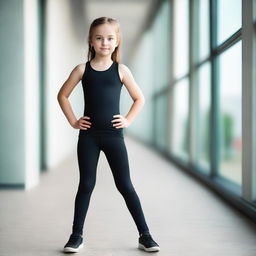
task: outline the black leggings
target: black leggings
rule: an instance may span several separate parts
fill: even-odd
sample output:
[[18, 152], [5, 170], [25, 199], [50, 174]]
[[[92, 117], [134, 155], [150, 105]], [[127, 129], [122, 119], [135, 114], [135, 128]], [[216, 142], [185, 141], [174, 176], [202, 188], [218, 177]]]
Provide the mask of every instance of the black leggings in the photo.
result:
[[136, 224], [139, 234], [149, 232], [145, 219], [139, 198], [135, 190], [131, 181], [129, 168], [128, 157], [125, 143], [123, 137], [119, 135], [93, 135], [87, 134], [79, 137], [77, 145], [77, 153], [80, 176], [80, 180], [75, 200], [74, 215], [72, 232], [78, 234], [83, 234], [83, 228], [85, 219], [89, 204], [90, 198], [96, 182], [96, 172], [100, 151], [102, 150], [105, 154], [113, 175], [116, 187], [123, 197], [128, 208]]

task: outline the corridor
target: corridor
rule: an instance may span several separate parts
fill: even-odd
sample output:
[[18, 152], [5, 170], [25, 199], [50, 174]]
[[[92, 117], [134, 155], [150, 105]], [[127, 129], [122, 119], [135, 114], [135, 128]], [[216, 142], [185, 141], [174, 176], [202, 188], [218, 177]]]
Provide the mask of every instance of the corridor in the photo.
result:
[[[155, 254], [166, 256], [256, 256], [256, 248], [255, 237], [256, 225], [251, 221], [229, 206], [203, 185], [185, 173], [181, 171], [148, 147], [135, 141], [132, 137], [124, 136], [129, 156], [131, 177], [136, 190], [139, 195], [144, 213], [153, 238], [159, 243], [161, 250]], [[0, 190], [1, 207], [0, 216], [1, 222], [0, 231], [0, 256], [44, 256], [63, 255], [62, 249], [70, 234], [73, 215], [73, 207], [78, 181], [78, 167], [76, 159], [76, 152], [55, 169], [50, 170], [42, 175], [40, 184], [31, 190]], [[147, 253], [137, 249], [138, 236], [136, 227], [122, 197], [116, 189], [113, 178], [104, 153], [101, 153], [98, 165], [96, 185], [92, 195], [84, 229], [84, 235], [85, 247], [76, 255], [99, 256], [131, 256], [146, 255]]]

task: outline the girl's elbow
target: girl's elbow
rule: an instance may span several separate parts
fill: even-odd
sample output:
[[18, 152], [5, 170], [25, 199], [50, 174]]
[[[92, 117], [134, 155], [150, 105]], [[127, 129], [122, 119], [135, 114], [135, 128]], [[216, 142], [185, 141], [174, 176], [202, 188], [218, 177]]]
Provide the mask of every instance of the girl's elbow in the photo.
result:
[[134, 102], [138, 102], [142, 105], [146, 104], [145, 103], [145, 99], [143, 95], [142, 97], [140, 97], [133, 99]]
[[60, 92], [57, 94], [57, 99], [59, 102], [62, 96]]
[[64, 95], [62, 94], [64, 93], [59, 92], [57, 95], [57, 99], [59, 102], [64, 98], [68, 98]]

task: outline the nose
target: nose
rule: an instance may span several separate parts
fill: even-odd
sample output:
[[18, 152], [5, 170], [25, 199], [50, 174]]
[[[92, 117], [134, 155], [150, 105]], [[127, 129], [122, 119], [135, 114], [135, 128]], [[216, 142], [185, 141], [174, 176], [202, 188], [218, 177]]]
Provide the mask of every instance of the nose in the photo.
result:
[[102, 42], [103, 45], [106, 45], [107, 43], [107, 39], [103, 39]]

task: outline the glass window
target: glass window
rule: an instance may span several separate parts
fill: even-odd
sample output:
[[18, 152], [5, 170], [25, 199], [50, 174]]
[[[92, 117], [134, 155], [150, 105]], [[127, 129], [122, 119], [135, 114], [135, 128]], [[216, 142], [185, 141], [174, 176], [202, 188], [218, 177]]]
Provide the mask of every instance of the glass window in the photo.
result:
[[219, 45], [239, 29], [241, 28], [241, 11], [242, 13], [241, 4], [242, 0], [218, 0], [217, 3], [217, 44]]
[[186, 78], [180, 81], [174, 85], [174, 95], [173, 102], [174, 100], [173, 109], [174, 107], [173, 116], [173, 127], [172, 142], [173, 140], [172, 150], [173, 154], [185, 160], [189, 159], [188, 158], [188, 141], [189, 143], [188, 136], [188, 130], [189, 126], [188, 121], [188, 117], [189, 95], [189, 87], [188, 79]]
[[209, 129], [210, 119], [211, 92], [210, 66], [211, 65], [207, 62], [199, 68], [198, 73], [198, 92], [197, 96], [198, 98], [196, 102], [197, 103], [196, 116], [197, 119], [196, 122], [196, 162], [201, 168], [204, 171], [208, 173], [210, 172], [210, 133]]
[[241, 40], [225, 52], [218, 58], [219, 62], [219, 134], [220, 138], [219, 142], [219, 155], [220, 159], [219, 174], [241, 185], [241, 169], [242, 143], [241, 118], [242, 102], [241, 63], [242, 63], [241, 56]]
[[188, 72], [188, 56], [189, 58], [188, 51], [188, 17], [189, 19], [188, 12], [188, 1], [186, 0], [178, 0], [174, 1], [174, 77], [177, 78], [184, 75]]
[[199, 20], [198, 24], [199, 34], [198, 32], [199, 37], [198, 42], [199, 44], [197, 48], [199, 52], [198, 51], [199, 56], [199, 60], [201, 60], [207, 57], [208, 57], [209, 53], [209, 1], [207, 0], [199, 0]]
[[156, 92], [168, 86], [169, 74], [170, 65], [169, 67], [170, 57], [170, 25], [169, 27], [170, 19], [170, 5], [169, 1], [165, 1], [162, 5], [156, 18], [153, 25], [154, 39], [154, 53], [156, 57], [156, 61], [154, 63], [154, 73], [157, 77], [155, 84]]
[[167, 102], [167, 94], [165, 94], [158, 97], [157, 96], [156, 103], [156, 115], [154, 119], [154, 121], [156, 128], [156, 144], [163, 150], [168, 150], [168, 142], [166, 137], [167, 125], [167, 120], [168, 122], [167, 115], [167, 107], [168, 109]]

